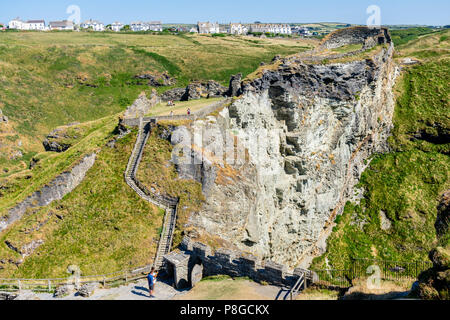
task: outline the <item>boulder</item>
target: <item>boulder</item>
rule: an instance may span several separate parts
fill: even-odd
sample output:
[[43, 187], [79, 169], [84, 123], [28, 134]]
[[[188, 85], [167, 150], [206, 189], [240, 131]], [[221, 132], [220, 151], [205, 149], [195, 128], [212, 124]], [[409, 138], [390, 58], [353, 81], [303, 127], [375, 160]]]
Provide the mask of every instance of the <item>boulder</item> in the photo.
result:
[[163, 101], [181, 101], [183, 97], [184, 97], [186, 92], [186, 88], [177, 88], [169, 90], [162, 94], [161, 99]]
[[0, 301], [11, 300], [15, 300], [18, 296], [17, 294], [8, 292], [0, 292]]
[[64, 139], [68, 139], [69, 137], [61, 128], [57, 128], [50, 133], [43, 142], [44, 149], [48, 152], [57, 152], [59, 153], [64, 152], [70, 148], [71, 146], [72, 145], [66, 142], [63, 142]]
[[62, 298], [68, 296], [72, 291], [71, 287], [68, 285], [65, 285], [57, 287], [54, 293], [54, 298]]
[[99, 286], [98, 283], [89, 283], [82, 285], [80, 289], [78, 290], [78, 294], [83, 297], [87, 298], [93, 295], [95, 291], [98, 287]]

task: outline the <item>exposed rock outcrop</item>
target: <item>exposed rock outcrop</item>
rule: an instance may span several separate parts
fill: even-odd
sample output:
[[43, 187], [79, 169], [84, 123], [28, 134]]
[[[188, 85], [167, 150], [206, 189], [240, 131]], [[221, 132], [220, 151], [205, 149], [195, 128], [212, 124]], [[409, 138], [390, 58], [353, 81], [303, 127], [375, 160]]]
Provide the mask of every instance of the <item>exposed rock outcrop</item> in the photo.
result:
[[96, 158], [96, 153], [85, 156], [79, 164], [75, 165], [71, 171], [64, 172], [47, 185], [40, 190], [35, 192], [25, 200], [9, 210], [7, 217], [0, 218], [0, 232], [7, 228], [8, 226], [21, 218], [29, 208], [45, 206], [56, 200], [60, 200], [67, 194], [74, 190], [83, 180], [88, 170], [94, 165]]
[[[138, 75], [137, 74], [134, 78], [138, 80], [143, 80], [144, 81], [146, 85], [155, 87], [170, 86], [174, 85], [177, 81], [175, 79], [171, 77], [165, 72], [166, 73], [158, 74], [146, 73]], [[139, 81], [138, 83], [139, 84], [143, 84]]]
[[161, 100], [156, 91], [153, 88], [150, 98], [147, 98], [145, 92], [141, 93], [138, 98], [133, 104], [132, 106], [128, 107], [124, 114], [124, 118], [135, 118], [142, 117], [149, 113], [152, 107], [156, 105], [161, 102]]
[[195, 82], [191, 83], [185, 88], [177, 88], [169, 90], [162, 94], [161, 98], [163, 101], [167, 101], [171, 100], [176, 101], [186, 101], [199, 99], [204, 98], [212, 98], [217, 97], [226, 96], [228, 89], [217, 82], [212, 80], [205, 82]]
[[332, 49], [341, 47], [346, 45], [355, 44], [363, 44], [364, 49], [369, 49], [379, 44], [386, 44], [391, 43], [391, 38], [387, 29], [385, 28], [369, 28], [361, 26], [356, 26], [358, 27], [353, 27], [339, 30], [330, 34], [326, 37], [324, 39], [319, 49]]
[[[382, 47], [371, 59], [330, 65], [305, 64], [295, 56], [277, 61], [279, 67], [266, 69], [260, 78], [242, 83], [242, 97], [220, 113], [218, 119], [209, 118], [204, 121], [195, 121], [189, 133], [203, 133], [202, 138], [193, 138], [194, 150], [185, 149], [182, 155], [195, 160], [201, 156], [202, 161], [193, 166], [185, 164], [177, 166], [181, 176], [193, 177], [202, 182], [208, 181], [209, 185], [204, 189], [207, 200], [201, 212], [190, 217], [190, 225], [205, 233], [218, 236], [243, 250], [279, 263], [307, 267], [309, 256], [321, 253], [335, 217], [342, 212], [344, 206], [365, 167], [365, 162], [373, 153], [387, 151], [387, 138], [391, 131], [394, 102], [392, 90], [397, 70], [393, 60], [394, 45], [390, 42], [387, 48]], [[220, 149], [234, 152], [234, 156], [220, 154]]]
[[230, 97], [235, 97], [240, 95], [241, 91], [241, 86], [242, 74], [240, 73], [236, 75], [234, 75], [231, 77], [229, 86], [228, 95]]

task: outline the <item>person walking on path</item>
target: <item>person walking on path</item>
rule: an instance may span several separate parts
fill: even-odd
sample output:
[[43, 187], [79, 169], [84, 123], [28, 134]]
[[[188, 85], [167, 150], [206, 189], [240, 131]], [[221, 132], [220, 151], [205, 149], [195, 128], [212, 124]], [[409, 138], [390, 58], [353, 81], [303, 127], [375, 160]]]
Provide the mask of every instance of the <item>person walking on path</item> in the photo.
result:
[[189, 115], [191, 115], [191, 110], [192, 109], [188, 108], [187, 113]]
[[151, 271], [147, 278], [148, 280], [149, 288], [150, 298], [155, 298], [154, 294], [154, 290], [157, 279], [157, 273], [154, 267], [151, 270]]

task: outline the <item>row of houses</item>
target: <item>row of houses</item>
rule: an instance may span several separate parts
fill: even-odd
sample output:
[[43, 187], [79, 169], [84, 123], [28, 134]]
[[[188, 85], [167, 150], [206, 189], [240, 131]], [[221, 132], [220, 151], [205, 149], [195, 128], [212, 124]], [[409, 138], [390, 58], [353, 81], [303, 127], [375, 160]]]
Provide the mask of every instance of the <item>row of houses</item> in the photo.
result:
[[289, 35], [293, 33], [290, 25], [286, 24], [249, 24], [249, 25], [238, 23], [231, 23], [228, 25], [219, 25], [218, 21], [217, 23], [206, 22], [197, 22], [197, 29], [192, 29], [191, 32], [197, 32], [201, 34], [227, 33], [231, 34], [240, 35], [251, 33], [263, 33], [284, 34]]
[[74, 30], [74, 22], [65, 20], [63, 21], [54, 21], [50, 22], [48, 26], [46, 24], [44, 20], [34, 20], [22, 21], [19, 17], [10, 21], [8, 25], [8, 29], [25, 30], [35, 30], [39, 31], [58, 30]]
[[[44, 20], [36, 20], [22, 21], [19, 17], [10, 21], [8, 25], [8, 29], [25, 30], [36, 30], [40, 31], [59, 30], [75, 30], [76, 26], [72, 21], [65, 20], [63, 21], [55, 21], [49, 22], [48, 26], [46, 25]], [[161, 21], [143, 22], [139, 21], [130, 23], [130, 30], [135, 32], [142, 31], [156, 31], [163, 32], [163, 26]], [[81, 29], [97, 31], [99, 32], [107, 30], [107, 29], [103, 23], [99, 21], [90, 19], [80, 24], [79, 27]], [[125, 25], [119, 22], [114, 22], [107, 28], [113, 31], [118, 32], [124, 29]]]

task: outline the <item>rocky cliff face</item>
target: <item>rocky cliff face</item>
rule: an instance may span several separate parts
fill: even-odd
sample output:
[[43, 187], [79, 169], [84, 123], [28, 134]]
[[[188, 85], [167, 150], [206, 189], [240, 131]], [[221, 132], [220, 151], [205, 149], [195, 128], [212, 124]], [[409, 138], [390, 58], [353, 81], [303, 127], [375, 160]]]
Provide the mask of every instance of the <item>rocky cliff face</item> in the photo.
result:
[[[243, 96], [222, 112], [218, 118], [210, 117], [203, 121], [196, 121], [190, 129], [181, 126], [173, 133], [173, 143], [184, 148], [183, 156], [188, 156], [185, 163], [181, 162], [177, 154], [174, 158], [181, 176], [194, 178], [203, 183], [207, 201], [202, 211], [190, 217], [190, 224], [205, 234], [217, 235], [244, 251], [294, 267], [299, 266], [307, 267], [311, 256], [325, 249], [325, 242], [335, 217], [340, 214], [346, 201], [352, 196], [353, 190], [366, 166], [367, 161], [373, 153], [387, 151], [386, 140], [392, 128], [394, 101], [392, 92], [396, 71], [392, 58], [394, 48], [390, 43], [370, 59], [342, 64], [306, 65], [297, 57], [282, 60], [278, 68], [265, 70], [261, 77], [242, 85]], [[219, 150], [231, 151], [230, 155]], [[195, 163], [187, 161], [194, 159]]]

